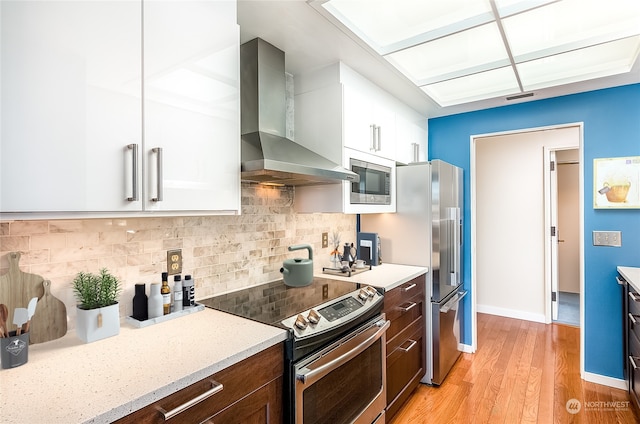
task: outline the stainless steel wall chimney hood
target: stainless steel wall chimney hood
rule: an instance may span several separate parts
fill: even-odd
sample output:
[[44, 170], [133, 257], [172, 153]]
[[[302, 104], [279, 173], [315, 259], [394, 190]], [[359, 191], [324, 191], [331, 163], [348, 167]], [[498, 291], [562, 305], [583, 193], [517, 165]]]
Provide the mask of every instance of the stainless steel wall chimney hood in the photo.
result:
[[241, 180], [282, 185], [310, 185], [332, 183], [343, 181], [359, 181], [358, 175], [285, 137], [286, 116], [285, 79], [285, 61], [284, 52], [263, 40], [256, 38], [241, 45], [241, 171]]

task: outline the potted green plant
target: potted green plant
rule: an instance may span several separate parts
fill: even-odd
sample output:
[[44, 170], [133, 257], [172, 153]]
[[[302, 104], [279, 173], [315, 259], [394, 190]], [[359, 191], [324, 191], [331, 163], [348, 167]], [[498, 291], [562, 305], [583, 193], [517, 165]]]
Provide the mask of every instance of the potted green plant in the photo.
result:
[[116, 277], [109, 273], [107, 269], [103, 267], [98, 274], [79, 272], [74, 279], [72, 285], [74, 294], [78, 303], [77, 308], [76, 335], [85, 342], [91, 342], [119, 334], [120, 324], [118, 297], [122, 289], [120, 282]]

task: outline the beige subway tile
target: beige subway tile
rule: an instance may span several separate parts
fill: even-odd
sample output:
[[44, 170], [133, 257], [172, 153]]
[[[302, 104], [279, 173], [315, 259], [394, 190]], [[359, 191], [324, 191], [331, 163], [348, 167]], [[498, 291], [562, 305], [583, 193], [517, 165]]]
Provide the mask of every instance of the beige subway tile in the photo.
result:
[[49, 232], [54, 233], [64, 233], [83, 232], [83, 220], [53, 220], [49, 222]]
[[30, 246], [29, 245], [30, 237], [26, 235], [14, 235], [10, 236], [0, 236], [0, 251], [22, 251], [20, 252], [28, 251]]
[[39, 234], [44, 234], [48, 233], [49, 229], [49, 221], [15, 221], [10, 224], [10, 233], [18, 235]]
[[57, 233], [55, 234], [33, 235], [32, 234], [30, 242], [30, 249], [57, 249], [66, 247], [66, 234], [62, 233]]

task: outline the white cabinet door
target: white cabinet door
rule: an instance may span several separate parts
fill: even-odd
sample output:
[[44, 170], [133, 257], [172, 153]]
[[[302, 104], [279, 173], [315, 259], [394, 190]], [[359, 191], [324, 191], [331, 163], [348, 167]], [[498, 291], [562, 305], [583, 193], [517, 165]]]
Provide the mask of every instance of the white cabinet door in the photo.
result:
[[405, 164], [415, 162], [427, 161], [427, 140], [428, 136], [427, 129], [427, 119], [408, 107], [399, 110], [399, 112], [396, 116], [396, 122], [397, 126], [396, 135], [397, 146], [396, 155], [396, 161]]
[[343, 101], [344, 113], [344, 147], [352, 148], [364, 152], [389, 159], [395, 159], [396, 150], [395, 141], [396, 132], [395, 127], [395, 112], [393, 108], [393, 98], [372, 84], [355, 80], [344, 84], [344, 97]]
[[140, 145], [142, 141], [141, 80], [141, 6], [139, 2], [115, 2], [1, 1], [0, 6], [2, 35], [1, 76], [2, 105], [0, 151], [0, 212], [106, 211], [141, 210], [141, 201], [127, 201], [132, 196], [133, 168], [131, 150], [125, 149], [128, 144]]
[[[182, 211], [236, 211], [240, 209], [239, 76], [239, 29], [236, 23], [236, 1], [180, 1], [146, 0], [144, 5], [144, 134], [146, 169], [145, 210]], [[158, 149], [162, 149], [160, 163]]]

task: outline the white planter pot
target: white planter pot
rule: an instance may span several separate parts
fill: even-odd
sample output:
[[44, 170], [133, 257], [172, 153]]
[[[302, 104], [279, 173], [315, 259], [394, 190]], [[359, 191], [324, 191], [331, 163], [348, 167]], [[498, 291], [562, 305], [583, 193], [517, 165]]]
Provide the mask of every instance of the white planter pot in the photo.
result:
[[119, 334], [120, 325], [119, 304], [116, 304], [106, 307], [88, 310], [77, 308], [76, 331], [77, 336], [86, 343], [92, 342]]

